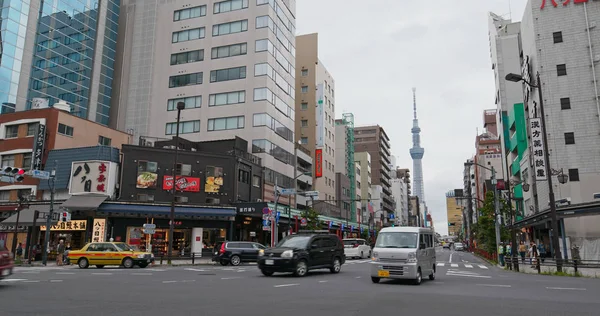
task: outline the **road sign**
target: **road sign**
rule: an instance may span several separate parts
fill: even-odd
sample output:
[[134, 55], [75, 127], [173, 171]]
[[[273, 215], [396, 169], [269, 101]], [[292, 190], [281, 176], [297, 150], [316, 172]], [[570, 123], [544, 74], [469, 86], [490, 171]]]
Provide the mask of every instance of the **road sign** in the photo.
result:
[[40, 179], [49, 179], [50, 177], [50, 172], [38, 170], [32, 170], [31, 174], [32, 176], [32, 177]]
[[296, 190], [292, 188], [288, 189], [279, 189], [279, 194], [282, 195], [292, 195], [296, 193]]
[[280, 214], [279, 210], [276, 214], [276, 219], [275, 217], [276, 222], [279, 222], [280, 218]]
[[305, 195], [303, 196], [312, 197], [318, 197], [319, 195], [319, 191], [306, 191], [302, 193]]
[[155, 229], [156, 227], [156, 225], [154, 224], [143, 224], [143, 228], [148, 229]]
[[306, 218], [302, 218], [301, 221], [301, 226], [307, 226], [307, 220]]
[[262, 209], [262, 213], [265, 214], [269, 214], [270, 210], [268, 207], [266, 207]]
[[264, 220], [262, 221], [263, 231], [271, 231], [271, 225], [269, 220]]

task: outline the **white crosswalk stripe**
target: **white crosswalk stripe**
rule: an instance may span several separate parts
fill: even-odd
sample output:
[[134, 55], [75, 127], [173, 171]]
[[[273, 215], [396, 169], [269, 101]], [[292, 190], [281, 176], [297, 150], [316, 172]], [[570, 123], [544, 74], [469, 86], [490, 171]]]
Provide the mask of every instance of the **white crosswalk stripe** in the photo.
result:
[[451, 267], [456, 268], [458, 267], [458, 264], [451, 264]]
[[458, 268], [462, 267], [470, 269], [477, 268], [486, 269], [490, 269], [486, 266], [481, 264], [463, 263], [455, 263], [441, 262], [437, 262], [436, 265], [438, 267], [445, 267]]
[[465, 264], [463, 265], [467, 268], [473, 268], [473, 266], [469, 264]]
[[438, 268], [439, 267], [441, 267], [445, 266], [445, 263], [437, 263]]
[[487, 269], [489, 268], [483, 265], [479, 265], [480, 268], [483, 269]]

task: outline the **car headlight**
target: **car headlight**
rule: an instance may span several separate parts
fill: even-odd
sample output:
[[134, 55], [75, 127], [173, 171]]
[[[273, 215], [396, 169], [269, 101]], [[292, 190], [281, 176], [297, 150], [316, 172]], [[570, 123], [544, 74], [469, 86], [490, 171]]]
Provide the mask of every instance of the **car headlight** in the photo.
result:
[[407, 262], [412, 263], [413, 263], [417, 262], [416, 253], [414, 252], [412, 252], [408, 254], [408, 258]]
[[377, 252], [373, 252], [372, 255], [372, 261], [379, 261], [378, 253]]
[[262, 249], [260, 249], [258, 253], [259, 256], [264, 256], [264, 250]]
[[293, 256], [293, 251], [291, 250], [288, 250], [284, 251], [281, 255], [282, 258], [292, 258]]

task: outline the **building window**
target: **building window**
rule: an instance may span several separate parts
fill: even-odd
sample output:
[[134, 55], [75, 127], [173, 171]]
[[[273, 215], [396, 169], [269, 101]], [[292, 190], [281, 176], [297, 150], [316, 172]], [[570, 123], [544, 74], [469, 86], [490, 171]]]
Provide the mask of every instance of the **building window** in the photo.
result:
[[203, 72], [198, 72], [200, 73], [195, 73], [182, 75], [170, 76], [169, 79], [169, 88], [189, 86], [194, 85], [198, 85], [203, 83]]
[[308, 120], [301, 120], [301, 126], [304, 127], [308, 127]]
[[276, 159], [290, 165], [293, 165], [293, 155], [282, 148], [272, 143], [268, 140], [264, 139], [257, 140], [253, 140], [252, 145], [252, 153], [266, 153], [272, 156]]
[[[194, 121], [190, 121], [180, 122], [179, 131], [180, 134], [196, 133], [200, 131], [200, 120], [196, 120]], [[178, 123], [167, 123], [166, 126], [165, 134], [168, 135], [175, 135], [177, 130], [176, 128], [177, 124]]]
[[294, 141], [294, 133], [284, 125], [266, 113], [256, 113], [253, 117], [253, 127], [265, 126], [273, 130], [276, 134], [280, 136], [286, 140], [292, 142]]
[[567, 75], [567, 73], [566, 64], [560, 64], [556, 66], [557, 68], [557, 76], [563, 76]]
[[305, 77], [308, 76], [308, 70], [306, 69], [302, 69], [301, 72], [301, 76]]
[[184, 164], [178, 163], [176, 166], [176, 175], [185, 176], [191, 176], [192, 170], [192, 166], [188, 164]]
[[575, 144], [575, 142], [574, 133], [572, 132], [566, 132], [568, 133], [564, 133], [565, 140], [565, 144], [569, 145], [570, 144]]
[[11, 126], [6, 126], [6, 129], [5, 138], [17, 138], [18, 136], [18, 125], [9, 125]]
[[9, 201], [10, 199], [10, 190], [4, 190], [0, 191], [0, 201]]
[[39, 123], [29, 123], [28, 125], [27, 136], [34, 136], [36, 134]]
[[59, 123], [58, 128], [58, 133], [67, 136], [73, 136], [74, 131], [73, 127], [65, 125], [66, 124]]
[[15, 167], [15, 155], [2, 155], [1, 157], [0, 155], [1, 160], [2, 168], [7, 167]]
[[186, 103], [184, 109], [187, 109], [200, 108], [202, 103], [202, 96], [192, 96], [190, 97], [181, 98], [175, 99], [169, 99], [167, 109], [168, 111], [172, 111], [177, 110], [177, 103], [182, 102]]
[[236, 44], [212, 48], [211, 53], [211, 58], [216, 59], [236, 56], [241, 55], [247, 55], [247, 43], [240, 43]]
[[205, 38], [205, 27], [202, 27], [198, 28], [175, 32], [172, 33], [172, 43], [184, 42], [192, 40], [202, 39]]
[[554, 43], [562, 43], [563, 41], [562, 32], [558, 31], [560, 32], [555, 32], [553, 33], [553, 37]]
[[301, 144], [308, 144], [308, 137], [301, 137]]
[[253, 176], [252, 185], [255, 187], [260, 187], [261, 181], [261, 177], [254, 175]]
[[233, 80], [242, 79], [246, 78], [246, 66], [238, 67], [225, 69], [215, 70], [211, 71], [210, 76], [210, 82], [217, 82]]
[[244, 32], [248, 30], [248, 20], [239, 20], [241, 21], [237, 21], [219, 24], [213, 26], [213, 30], [212, 33], [213, 37], [218, 36], [237, 33]]
[[245, 101], [245, 91], [236, 91], [234, 92], [228, 92], [216, 94], [211, 94], [209, 97], [209, 107], [244, 103]]
[[211, 119], [208, 120], [208, 131], [232, 130], [237, 129], [244, 129], [245, 117], [243, 116], [234, 116], [236, 117], [231, 117]]
[[187, 52], [172, 54], [171, 57], [171, 65], [185, 64], [190, 63], [202, 61], [204, 60], [204, 51], [205, 50], [201, 49], [200, 50], [196, 50]]
[[578, 169], [569, 169], [568, 171], [569, 181], [573, 182], [577, 182], [580, 181]]
[[32, 166], [32, 153], [24, 153], [23, 156], [22, 168], [28, 170], [30, 170]]
[[250, 174], [248, 171], [239, 169], [241, 170], [238, 171], [238, 180], [239, 182], [249, 184], [250, 178]]
[[230, 1], [225, 1], [214, 3], [214, 8], [213, 13], [216, 14], [222, 13], [239, 10], [243, 9], [248, 8], [248, 0], [228, 0]]
[[302, 86], [301, 88], [301, 92], [304, 93], [308, 93], [308, 86]]
[[570, 98], [562, 98], [560, 99], [561, 109], [564, 110], [571, 109]]
[[111, 146], [111, 139], [103, 136], [99, 136], [98, 143], [99, 145], [104, 146]]
[[301, 105], [301, 109], [303, 110], [307, 110], [308, 108], [308, 103], [306, 102], [302, 102]]
[[270, 40], [266, 39], [255, 40], [255, 52], [269, 51], [272, 54], [274, 54], [275, 49], [273, 44], [272, 44]]
[[207, 9], [206, 5], [201, 5], [203, 6], [198, 6], [196, 7], [179, 10], [178, 10], [174, 12], [173, 21], [177, 21], [206, 16], [206, 9]]

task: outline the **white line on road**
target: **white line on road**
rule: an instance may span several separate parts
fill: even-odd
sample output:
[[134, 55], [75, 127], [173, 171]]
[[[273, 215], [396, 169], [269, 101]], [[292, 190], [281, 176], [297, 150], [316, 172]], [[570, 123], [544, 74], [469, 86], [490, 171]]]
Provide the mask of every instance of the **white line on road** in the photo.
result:
[[0, 280], [0, 282], [14, 282], [25, 281], [28, 279], [3, 279], [5, 280]]
[[354, 278], [359, 279], [362, 278], [360, 277], [362, 276], [358, 276]]
[[319, 283], [326, 283], [329, 281], [325, 280], [320, 280]]
[[206, 271], [203, 269], [187, 268], [186, 268], [183, 270], [189, 271], [204, 272]]
[[57, 275], [73, 275], [76, 273], [70, 272], [56, 272]]
[[467, 268], [473, 268], [473, 266], [469, 264], [465, 264], [463, 265]]
[[512, 286], [510, 285], [494, 284], [476, 284], [479, 286], [494, 287], [498, 287], [509, 288]]
[[442, 267], [446, 264], [444, 263], [437, 263], [437, 266]]
[[246, 270], [239, 270], [237, 271], [238, 273], [242, 272], [246, 272]]
[[90, 273], [93, 275], [113, 275], [113, 273]]
[[167, 269], [162, 269], [152, 268], [148, 268], [144, 270], [150, 271], [161, 272], [167, 271]]
[[236, 269], [233, 268], [225, 268], [221, 270], [228, 271], [232, 271]]
[[228, 277], [224, 278], [221, 278], [221, 280], [228, 280], [239, 279], [242, 277]]
[[484, 265], [480, 265], [478, 266], [482, 269], [488, 269], [488, 267]]
[[154, 275], [151, 273], [132, 273], [132, 275], [136, 275], [140, 276], [144, 275], [142, 276]]
[[41, 272], [39, 271], [27, 271], [23, 272], [20, 273], [24, 274], [38, 274]]
[[184, 280], [181, 282], [185, 283], [189, 283], [197, 281], [195, 280]]
[[63, 282], [63, 280], [50, 280], [51, 283], [54, 283]]
[[168, 283], [175, 283], [178, 281], [162, 281], [163, 284]]
[[300, 284], [282, 284], [280, 285], [276, 285], [274, 286], [275, 288], [284, 287], [297, 286]]
[[27, 280], [22, 282], [26, 283], [38, 283], [41, 281], [37, 280]]
[[458, 268], [458, 264], [451, 264], [451, 266], [456, 268], [457, 266]]
[[452, 260], [453, 253], [452, 251], [449, 258], [449, 261], [451, 264]]
[[553, 290], [575, 290], [584, 291], [587, 289], [585, 288], [571, 288], [555, 287], [546, 287], [546, 289]]
[[483, 278], [491, 278], [491, 276], [474, 275], [470, 274], [454, 273], [447, 273], [446, 276], [450, 276], [465, 277]]

